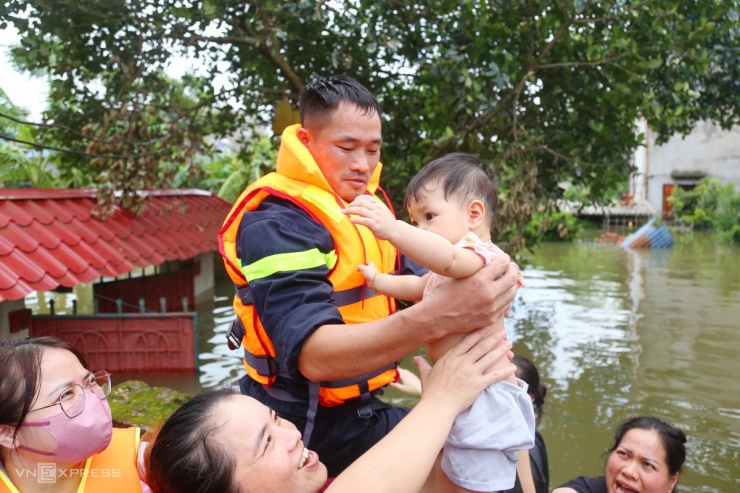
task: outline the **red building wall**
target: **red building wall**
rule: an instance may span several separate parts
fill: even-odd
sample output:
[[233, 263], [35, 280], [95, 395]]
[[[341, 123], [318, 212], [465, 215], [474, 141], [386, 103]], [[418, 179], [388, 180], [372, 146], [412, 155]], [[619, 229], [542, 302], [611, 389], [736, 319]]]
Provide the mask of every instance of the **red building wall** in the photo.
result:
[[191, 313], [168, 313], [166, 314], [137, 314], [82, 316], [71, 316], [37, 315], [33, 316], [30, 330], [30, 337], [53, 336], [66, 341], [78, 348], [87, 357], [90, 370], [127, 371], [179, 371], [196, 369], [197, 348], [195, 314]]

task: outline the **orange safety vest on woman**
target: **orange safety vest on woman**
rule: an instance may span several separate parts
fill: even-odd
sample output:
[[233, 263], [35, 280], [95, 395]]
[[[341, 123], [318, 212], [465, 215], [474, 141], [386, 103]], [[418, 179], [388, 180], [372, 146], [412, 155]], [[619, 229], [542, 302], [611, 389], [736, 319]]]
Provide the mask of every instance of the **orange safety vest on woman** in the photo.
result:
[[[80, 484], [76, 493], [141, 493], [142, 489], [137, 467], [140, 430], [137, 426], [128, 428], [114, 428], [111, 441], [107, 448], [101, 452], [91, 457], [86, 461]], [[56, 469], [50, 467], [45, 469], [27, 470], [28, 474], [35, 474], [39, 482], [53, 483], [57, 473]], [[21, 493], [11, 482], [5, 473], [0, 470], [0, 493]], [[52, 466], [53, 462], [46, 464]]]
[[[371, 291], [357, 267], [360, 263], [374, 262], [380, 272], [391, 273], [397, 262], [397, 252], [390, 242], [376, 239], [369, 229], [352, 224], [341, 210], [348, 205], [332, 191], [306, 147], [296, 137], [297, 124], [285, 130], [275, 172], [261, 178], [247, 188], [235, 203], [219, 234], [219, 246], [228, 273], [237, 288], [233, 306], [245, 333], [240, 342], [245, 350], [244, 367], [251, 378], [269, 388], [281, 371], [272, 341], [265, 331], [250, 299], [247, 280], [243, 272], [243, 265], [237, 255], [236, 242], [240, 223], [245, 212], [255, 210], [263, 199], [271, 195], [285, 199], [299, 206], [311, 217], [326, 227], [334, 240], [335, 250], [324, 257], [330, 271], [329, 278], [333, 285], [339, 312], [347, 324], [368, 322], [386, 317], [395, 310], [395, 301], [390, 297]], [[396, 379], [395, 364], [373, 374], [339, 382], [320, 382], [318, 400], [321, 406], [336, 406], [386, 385]], [[379, 163], [367, 189], [372, 193], [377, 189], [381, 166]]]

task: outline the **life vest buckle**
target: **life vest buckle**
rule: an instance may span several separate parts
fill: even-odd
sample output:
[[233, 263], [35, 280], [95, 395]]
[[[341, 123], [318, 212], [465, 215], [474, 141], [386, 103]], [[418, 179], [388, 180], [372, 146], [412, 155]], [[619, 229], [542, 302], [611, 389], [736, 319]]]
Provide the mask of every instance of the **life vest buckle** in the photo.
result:
[[368, 419], [372, 417], [373, 413], [373, 412], [372, 408], [368, 405], [361, 405], [357, 410], [357, 415], [362, 419]]
[[228, 347], [232, 350], [238, 349], [242, 344], [242, 340], [246, 333], [244, 326], [239, 318], [233, 321], [229, 330], [226, 337], [227, 341]]

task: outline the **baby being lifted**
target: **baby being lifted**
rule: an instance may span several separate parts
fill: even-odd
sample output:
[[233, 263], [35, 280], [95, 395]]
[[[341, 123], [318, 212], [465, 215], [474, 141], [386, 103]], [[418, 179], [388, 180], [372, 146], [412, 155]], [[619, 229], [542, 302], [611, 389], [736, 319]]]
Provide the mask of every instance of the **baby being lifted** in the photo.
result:
[[[390, 241], [402, 254], [430, 270], [424, 277], [395, 275], [379, 272], [373, 263], [359, 266], [371, 289], [402, 300], [419, 301], [440, 276], [459, 278], [468, 277], [487, 264], [502, 251], [491, 242], [490, 230], [497, 203], [497, 189], [488, 166], [474, 156], [463, 153], [453, 153], [428, 163], [413, 179], [408, 186], [405, 202], [412, 224], [397, 220], [389, 209], [372, 195], [357, 197], [344, 211], [353, 223], [368, 227], [376, 237]], [[534, 441], [534, 416], [526, 384], [512, 376], [487, 388], [469, 409], [459, 415], [445, 445], [442, 463], [443, 475], [437, 470], [435, 491], [472, 491], [487, 492], [509, 489], [515, 486], [517, 451], [532, 448]], [[433, 363], [466, 334], [449, 334], [428, 345], [429, 355]], [[503, 316], [493, 326], [493, 330], [503, 329]]]

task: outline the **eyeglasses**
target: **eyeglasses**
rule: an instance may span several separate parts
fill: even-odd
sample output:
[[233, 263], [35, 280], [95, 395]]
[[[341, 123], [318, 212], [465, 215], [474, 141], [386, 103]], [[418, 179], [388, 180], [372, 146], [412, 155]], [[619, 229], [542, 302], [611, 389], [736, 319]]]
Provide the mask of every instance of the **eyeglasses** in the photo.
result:
[[29, 413], [59, 405], [68, 417], [72, 418], [80, 414], [85, 409], [85, 403], [84, 392], [88, 389], [101, 400], [105, 400], [111, 391], [111, 382], [110, 375], [107, 371], [101, 370], [90, 376], [87, 384], [83, 386], [79, 384], [74, 384], [64, 389], [55, 403], [28, 411]]

